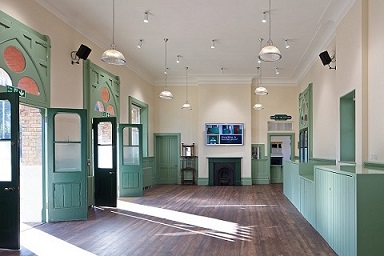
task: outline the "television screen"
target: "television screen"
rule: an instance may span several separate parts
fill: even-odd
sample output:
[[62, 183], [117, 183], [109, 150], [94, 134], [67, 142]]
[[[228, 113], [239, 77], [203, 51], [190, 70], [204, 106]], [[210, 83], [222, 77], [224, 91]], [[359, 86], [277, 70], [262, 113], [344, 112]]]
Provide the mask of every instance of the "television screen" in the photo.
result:
[[225, 124], [213, 123], [209, 123], [205, 125], [206, 137], [206, 145], [243, 145], [243, 137], [244, 125], [241, 123], [231, 123]]

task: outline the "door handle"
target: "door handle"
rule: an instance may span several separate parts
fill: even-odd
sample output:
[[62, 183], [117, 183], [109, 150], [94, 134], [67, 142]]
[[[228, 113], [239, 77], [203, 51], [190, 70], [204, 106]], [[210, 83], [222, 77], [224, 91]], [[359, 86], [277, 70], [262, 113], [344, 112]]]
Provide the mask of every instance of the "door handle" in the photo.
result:
[[10, 187], [9, 189], [9, 187], [5, 187], [4, 190], [4, 191], [8, 192], [12, 192], [16, 189], [14, 187]]
[[110, 170], [109, 174], [112, 175], [115, 173], [111, 171]]

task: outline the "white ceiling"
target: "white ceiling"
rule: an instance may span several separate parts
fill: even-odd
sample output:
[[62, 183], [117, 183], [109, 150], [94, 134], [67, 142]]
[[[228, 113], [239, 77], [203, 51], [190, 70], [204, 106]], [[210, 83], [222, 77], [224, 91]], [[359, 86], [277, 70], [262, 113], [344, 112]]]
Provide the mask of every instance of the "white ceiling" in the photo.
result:
[[[268, 11], [268, 0], [115, 0], [115, 43], [118, 50], [122, 52], [127, 60], [127, 66], [152, 83], [161, 84], [163, 80], [164, 60], [164, 38], [168, 38], [168, 49], [169, 83], [183, 83], [185, 79], [185, 66], [189, 66], [189, 80], [201, 83], [250, 83], [252, 77], [256, 74], [257, 58], [260, 46], [258, 38], [264, 38], [264, 45], [268, 38], [268, 23], [261, 23], [262, 11]], [[297, 83], [314, 61], [319, 61], [318, 54], [323, 51], [334, 35], [336, 27], [340, 20], [356, 0], [272, 0], [271, 18], [272, 22], [271, 38], [283, 55], [282, 59], [276, 62], [263, 64], [263, 79], [265, 83]], [[40, 4], [104, 49], [110, 48], [112, 41], [113, 6], [111, 0], [34, 0]], [[144, 11], [149, 11], [149, 23], [143, 23]], [[283, 39], [288, 39], [291, 48], [286, 50]], [[142, 49], [136, 48], [140, 38], [144, 40]], [[216, 49], [210, 48], [212, 38], [216, 40]], [[176, 55], [181, 55], [180, 64], [176, 63]], [[279, 76], [275, 74], [276, 66], [280, 72]], [[100, 58], [91, 54], [91, 58]], [[223, 74], [219, 71], [223, 66]]]

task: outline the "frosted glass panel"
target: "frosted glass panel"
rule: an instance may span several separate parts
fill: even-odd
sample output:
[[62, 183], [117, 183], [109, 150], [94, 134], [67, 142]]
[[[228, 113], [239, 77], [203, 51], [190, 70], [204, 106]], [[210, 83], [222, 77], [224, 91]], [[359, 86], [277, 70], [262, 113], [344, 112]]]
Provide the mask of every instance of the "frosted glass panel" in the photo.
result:
[[81, 139], [81, 123], [80, 116], [77, 114], [60, 113], [55, 116], [55, 141], [80, 141]]
[[81, 170], [81, 144], [79, 143], [56, 143], [55, 146], [55, 172], [80, 172]]
[[113, 164], [112, 149], [112, 145], [99, 145], [98, 148], [98, 167], [101, 168], [113, 168]]
[[98, 143], [101, 144], [112, 144], [112, 123], [110, 122], [100, 122], [98, 125]]
[[123, 147], [123, 165], [139, 165], [139, 147]]
[[0, 170], [0, 181], [11, 181], [12, 179], [12, 171], [11, 166], [12, 168], [11, 161], [11, 141], [0, 141], [0, 153], [1, 151], [0, 158], [1, 167]]

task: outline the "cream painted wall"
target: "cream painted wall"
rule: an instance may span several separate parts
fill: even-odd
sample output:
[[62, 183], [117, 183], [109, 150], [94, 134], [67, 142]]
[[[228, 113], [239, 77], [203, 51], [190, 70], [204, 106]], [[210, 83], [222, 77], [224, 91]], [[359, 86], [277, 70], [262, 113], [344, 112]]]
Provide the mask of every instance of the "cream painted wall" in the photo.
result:
[[[298, 88], [296, 85], [288, 84], [273, 84], [269, 85], [264, 85], [268, 90], [269, 94], [266, 96], [259, 96], [259, 100], [264, 107], [262, 111], [251, 110], [252, 120], [252, 139], [251, 137], [252, 144], [258, 143], [267, 145], [267, 139], [268, 127], [267, 122], [271, 121], [270, 116], [277, 114], [286, 114], [292, 116], [292, 119], [288, 121], [293, 121], [294, 130], [297, 131], [298, 129]], [[257, 101], [257, 96], [253, 93], [256, 87], [252, 87], [252, 103], [250, 109]], [[296, 142], [292, 142], [297, 144], [298, 138], [298, 133], [296, 131], [295, 137]], [[298, 150], [295, 146], [295, 152], [293, 152], [293, 155], [298, 155]], [[266, 154], [269, 147], [265, 147], [265, 154]]]
[[[337, 88], [336, 81], [336, 75], [337, 71], [329, 69], [328, 66], [324, 66], [319, 58], [314, 63], [304, 78], [299, 82], [299, 91], [301, 92], [305, 90], [310, 83], [313, 83], [312, 89], [313, 89], [313, 158], [330, 159], [336, 159], [336, 139], [338, 135], [338, 124], [339, 120], [338, 111], [338, 103], [339, 99], [336, 93]], [[331, 52], [335, 51], [335, 39], [323, 50], [327, 50], [331, 55]], [[332, 63], [332, 67], [334, 67], [335, 63]]]
[[384, 17], [384, 1], [380, 0], [369, 0], [369, 18], [368, 22], [369, 26], [368, 43], [368, 58], [369, 56], [368, 65], [369, 69], [368, 74], [368, 83], [369, 87], [368, 98], [369, 98], [368, 105], [368, 122], [369, 126], [368, 131], [368, 160], [372, 162], [377, 162], [384, 163], [384, 128], [383, 107], [384, 85], [384, 57], [384, 35], [383, 31]]
[[[357, 0], [356, 2], [340, 23], [336, 31], [336, 59], [337, 63], [336, 84], [336, 92], [338, 99], [355, 89], [355, 120], [356, 126], [355, 130], [356, 134], [356, 155], [355, 160], [356, 164], [362, 164], [366, 158], [367, 154], [365, 148], [367, 143], [366, 138], [367, 112], [366, 77], [364, 64], [366, 59], [366, 38], [364, 37], [366, 26], [364, 10], [368, 0]], [[339, 132], [336, 138], [337, 144], [336, 159], [340, 160], [339, 153]], [[339, 131], [339, 120], [335, 128]], [[339, 106], [336, 111], [339, 113]]]
[[[251, 96], [252, 94], [250, 85], [200, 85], [198, 88], [198, 106], [199, 104], [197, 126], [199, 151], [198, 149], [199, 161], [199, 178], [208, 178], [208, 157], [238, 157], [242, 158], [241, 167], [241, 178], [251, 178], [251, 108]], [[205, 123], [216, 123], [244, 123], [244, 146], [205, 146]]]
[[331, 42], [326, 49], [331, 53], [336, 48], [336, 59], [337, 71], [330, 70], [322, 65], [320, 59], [314, 63], [310, 69], [299, 83], [299, 91], [301, 92], [307, 87], [309, 83], [313, 83], [313, 158], [335, 159], [339, 160], [340, 142], [340, 118], [339, 101], [341, 97], [354, 90], [356, 94], [356, 111], [355, 115], [356, 127], [356, 163], [361, 164], [366, 160], [367, 130], [367, 67], [366, 63], [367, 57], [367, 39], [366, 35], [367, 27], [367, 0], [357, 0], [351, 9], [345, 16], [337, 27], [336, 31], [335, 40]]
[[197, 128], [197, 118], [199, 109], [199, 105], [197, 103], [197, 99], [198, 87], [194, 85], [188, 85], [188, 100], [192, 107], [192, 111], [182, 110], [181, 108], [186, 98], [186, 87], [182, 85], [178, 86], [167, 87], [175, 97], [171, 100], [160, 99], [158, 95], [165, 88], [161, 86], [155, 87], [154, 92], [156, 110], [155, 108], [155, 121], [157, 125], [156, 133], [181, 133], [181, 142], [188, 144], [195, 143], [196, 151], [198, 155], [200, 143], [198, 143]]
[[83, 108], [83, 89], [82, 60], [79, 65], [72, 65], [70, 56], [71, 52], [78, 49], [79, 45], [83, 43], [92, 49], [89, 59], [94, 63], [113, 74], [119, 76], [121, 84], [120, 89], [120, 122], [124, 123], [128, 122], [128, 96], [132, 96], [149, 105], [149, 156], [153, 155], [153, 133], [155, 129], [154, 114], [153, 107], [155, 103], [154, 101], [153, 86], [148, 82], [133, 72], [127, 67], [108, 65], [101, 61], [100, 57], [105, 49], [102, 49], [42, 7], [34, 1], [14, 1], [0, 0], [0, 9], [4, 12], [42, 34], [49, 35], [51, 42], [51, 107], [76, 108]]

